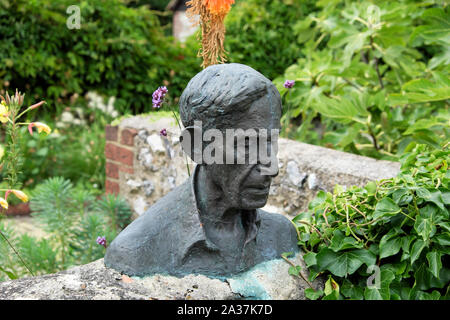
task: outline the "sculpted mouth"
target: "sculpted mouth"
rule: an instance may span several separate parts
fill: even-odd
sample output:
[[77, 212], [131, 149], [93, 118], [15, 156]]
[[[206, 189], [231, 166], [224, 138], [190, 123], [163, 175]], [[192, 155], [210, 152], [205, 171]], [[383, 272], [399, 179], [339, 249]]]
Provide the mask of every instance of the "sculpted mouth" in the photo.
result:
[[253, 193], [256, 193], [265, 194], [269, 192], [270, 185], [258, 185], [256, 186], [246, 186], [246, 188], [245, 189]]

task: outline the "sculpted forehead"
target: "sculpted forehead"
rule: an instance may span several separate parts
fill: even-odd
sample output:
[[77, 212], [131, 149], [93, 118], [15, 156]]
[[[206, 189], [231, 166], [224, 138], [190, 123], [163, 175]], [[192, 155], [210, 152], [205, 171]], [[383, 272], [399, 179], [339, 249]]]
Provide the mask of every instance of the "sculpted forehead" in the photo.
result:
[[[256, 118], [276, 119], [281, 111], [281, 96], [271, 81], [255, 70], [247, 66], [236, 64], [222, 64], [208, 67], [195, 76], [189, 83], [180, 98], [180, 114], [184, 127], [193, 126], [194, 121], [202, 121], [204, 128], [214, 128], [218, 129], [229, 128], [235, 128], [238, 122], [243, 125], [240, 119], [250, 116], [252, 121]], [[262, 124], [260, 119], [255, 123], [255, 127], [274, 128], [280, 126], [275, 123]], [[253, 104], [259, 100], [259, 107]], [[266, 105], [270, 110], [263, 110]], [[252, 107], [260, 110], [249, 110]], [[258, 115], [255, 113], [263, 113]]]
[[250, 128], [257, 129], [265, 129], [269, 130], [274, 129], [280, 129], [281, 107], [281, 101], [275, 96], [268, 94], [258, 99], [252, 103], [247, 112], [234, 123], [232, 124], [233, 128], [250, 129]]

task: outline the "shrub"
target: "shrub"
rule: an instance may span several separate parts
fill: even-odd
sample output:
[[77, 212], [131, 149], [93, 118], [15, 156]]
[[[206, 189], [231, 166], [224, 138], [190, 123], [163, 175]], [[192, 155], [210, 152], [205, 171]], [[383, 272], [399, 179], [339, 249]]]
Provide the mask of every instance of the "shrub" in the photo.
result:
[[[448, 55], [449, 39], [445, 35], [449, 30], [449, 7], [442, 5], [440, 1], [427, 2], [404, 0], [400, 1], [320, 1], [316, 3], [320, 10], [293, 24], [293, 31], [303, 47], [296, 63], [287, 68], [284, 75], [274, 81], [283, 95], [287, 90], [282, 86], [285, 79], [296, 80], [296, 84], [286, 96], [286, 118], [296, 118], [287, 133], [291, 138], [378, 158], [397, 159], [409, 145], [417, 142], [429, 144], [436, 147], [449, 136], [449, 60]], [[313, 131], [318, 119], [321, 123], [320, 130]]]
[[[309, 205], [309, 210], [296, 216], [293, 221], [298, 227], [299, 243], [307, 252], [304, 258], [310, 273], [310, 280], [321, 274], [328, 278], [324, 292], [307, 289], [307, 296], [313, 300], [321, 296], [325, 299], [450, 299], [450, 289], [449, 249], [450, 241], [450, 173], [448, 166], [450, 159], [449, 143], [445, 147], [434, 150], [426, 145], [418, 145], [410, 152], [403, 155], [401, 159], [401, 171], [397, 177], [368, 183], [365, 187], [352, 187], [347, 190], [337, 185], [333, 193], [319, 192], [317, 196]], [[379, 277], [378, 287], [368, 285], [368, 279], [376, 271]]]
[[271, 80], [282, 74], [287, 66], [295, 62], [301, 54], [301, 49], [296, 40], [297, 36], [292, 31], [293, 26], [309, 14], [315, 1], [293, 0], [246, 0], [244, 1], [236, 1], [226, 19], [226, 31], [225, 48], [228, 52], [229, 62], [243, 63], [250, 66], [263, 74]]
[[103, 189], [105, 176], [105, 163], [104, 152], [105, 140], [104, 125], [99, 122], [93, 122], [89, 125], [70, 125], [65, 128], [61, 128], [50, 134], [45, 141], [40, 137], [30, 137], [25, 130], [20, 131], [25, 143], [22, 146], [25, 157], [24, 165], [22, 169], [23, 173], [19, 178], [24, 182], [26, 187], [32, 187], [46, 179], [55, 176], [62, 176], [76, 183], [80, 182], [94, 186], [99, 189]]
[[109, 244], [122, 229], [130, 223], [132, 212], [125, 201], [112, 195], [104, 196], [97, 199], [91, 192], [80, 185], [74, 187], [70, 181], [60, 177], [47, 179], [33, 191], [30, 204], [33, 214], [48, 235], [45, 239], [37, 239], [27, 235], [17, 236], [12, 228], [0, 223], [0, 230], [17, 250], [21, 256], [12, 254], [12, 250], [2, 238], [0, 242], [0, 281], [8, 278], [13, 279], [26, 275], [27, 271], [20, 259], [21, 257], [29, 269], [35, 274], [53, 273], [77, 264], [85, 264], [103, 257], [105, 248], [97, 243], [97, 237], [104, 236]]
[[51, 107], [61, 109], [73, 93], [83, 94], [94, 90], [103, 95], [116, 97], [116, 107], [121, 112], [129, 111], [137, 113], [150, 110], [153, 91], [163, 83], [171, 86], [174, 96], [178, 96], [190, 78], [199, 70], [200, 61], [196, 57], [197, 47], [181, 46], [172, 39], [164, 36], [156, 16], [146, 7], [128, 8], [119, 0], [86, 0], [78, 2], [81, 12], [81, 29], [67, 29], [66, 24], [68, 16], [66, 9], [74, 2], [69, 0], [41, 0], [31, 1], [20, 0], [11, 2], [0, 1], [0, 32], [2, 39], [0, 47], [0, 91], [9, 87], [26, 88], [27, 97], [44, 96]]

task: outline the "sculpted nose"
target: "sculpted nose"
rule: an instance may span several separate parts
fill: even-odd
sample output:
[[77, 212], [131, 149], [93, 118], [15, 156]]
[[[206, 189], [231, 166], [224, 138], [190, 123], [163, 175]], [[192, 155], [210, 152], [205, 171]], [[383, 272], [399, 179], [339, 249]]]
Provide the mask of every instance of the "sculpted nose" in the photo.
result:
[[276, 161], [274, 162], [272, 161], [268, 164], [266, 164], [258, 163], [257, 168], [258, 172], [262, 175], [269, 176], [272, 178], [276, 177], [279, 173], [278, 162]]

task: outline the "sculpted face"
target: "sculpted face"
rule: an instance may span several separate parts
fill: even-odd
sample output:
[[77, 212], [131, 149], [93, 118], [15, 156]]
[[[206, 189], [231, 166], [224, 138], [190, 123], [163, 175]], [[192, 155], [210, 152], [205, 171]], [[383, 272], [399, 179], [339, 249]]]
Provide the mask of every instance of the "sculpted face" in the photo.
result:
[[[232, 207], [249, 210], [263, 207], [266, 203], [272, 178], [278, 174], [278, 164], [275, 152], [277, 151], [271, 149], [273, 145], [271, 139], [277, 139], [278, 135], [271, 137], [271, 129], [280, 129], [281, 103], [278, 99], [274, 99], [267, 95], [253, 102], [245, 115], [232, 124], [232, 129], [244, 129], [242, 130], [254, 129], [258, 134], [262, 131], [267, 131], [266, 135], [257, 134], [257, 138], [253, 139], [245, 139], [246, 160], [245, 164], [214, 164], [206, 165], [208, 176], [212, 179], [216, 186], [220, 188], [227, 201]], [[259, 148], [261, 144], [268, 149], [264, 154], [271, 155], [271, 162], [261, 161], [260, 152]], [[250, 153], [257, 151], [257, 163], [253, 164], [248, 161]], [[234, 155], [236, 159], [237, 147], [237, 143], [234, 143]], [[264, 139], [266, 143], [262, 143], [260, 139]], [[268, 168], [272, 168], [269, 174]]]

